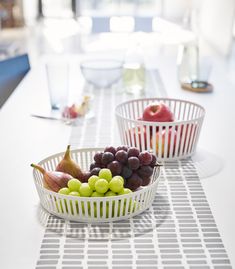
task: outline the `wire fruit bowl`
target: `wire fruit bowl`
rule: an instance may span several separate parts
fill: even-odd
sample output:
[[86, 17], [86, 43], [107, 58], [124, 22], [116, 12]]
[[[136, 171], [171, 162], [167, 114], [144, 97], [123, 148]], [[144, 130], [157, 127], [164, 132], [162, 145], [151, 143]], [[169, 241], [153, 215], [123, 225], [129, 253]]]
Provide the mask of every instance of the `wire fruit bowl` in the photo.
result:
[[[38, 170], [34, 169], [33, 174], [35, 184], [40, 200], [41, 205], [50, 213], [59, 217], [70, 220], [82, 222], [88, 222], [92, 223], [99, 222], [108, 222], [122, 220], [132, 217], [141, 213], [151, 206], [155, 196], [159, 180], [160, 168], [161, 167], [157, 166], [154, 169], [151, 181], [147, 186], [142, 187], [138, 190], [129, 194], [109, 197], [78, 197], [60, 194], [46, 189], [43, 185], [43, 176]], [[85, 149], [71, 150], [71, 156], [81, 167], [85, 171], [89, 169], [89, 166], [95, 153], [104, 149], [102, 148], [89, 148]], [[39, 162], [40, 165], [47, 170], [53, 171], [64, 156], [64, 152], [62, 152], [51, 156]]]
[[[157, 156], [158, 161], [168, 161], [187, 158], [195, 152], [198, 142], [203, 121], [205, 114], [205, 109], [201, 106], [195, 103], [179, 99], [163, 98], [142, 98], [144, 99], [139, 99], [127, 101], [120, 104], [116, 107], [115, 112], [122, 144], [138, 148], [142, 151], [146, 150], [151, 151]], [[150, 104], [155, 102], [162, 102], [168, 106], [175, 116], [175, 121], [169, 122], [154, 122], [141, 120], [144, 109]]]

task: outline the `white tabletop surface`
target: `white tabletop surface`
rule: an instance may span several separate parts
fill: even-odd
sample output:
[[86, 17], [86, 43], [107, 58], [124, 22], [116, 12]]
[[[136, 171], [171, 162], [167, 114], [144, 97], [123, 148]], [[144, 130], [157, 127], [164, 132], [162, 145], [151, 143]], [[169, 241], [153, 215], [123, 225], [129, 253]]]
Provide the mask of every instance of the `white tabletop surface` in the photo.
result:
[[[31, 70], [9, 99], [0, 112], [0, 150], [1, 184], [0, 207], [1, 216], [0, 227], [0, 269], [16, 268], [21, 269], [34, 268], [39, 255], [39, 251], [44, 229], [39, 221], [38, 214], [39, 201], [33, 181], [30, 163], [39, 161], [45, 157], [64, 150], [68, 143], [71, 131], [71, 126], [63, 124], [58, 121], [43, 120], [31, 117], [31, 113], [40, 110], [46, 111], [49, 106], [45, 76], [42, 67], [39, 65]], [[208, 178], [201, 179], [209, 203], [220, 233], [232, 264], [235, 268], [235, 217], [234, 213], [235, 203], [235, 181], [233, 176], [235, 160], [235, 148], [233, 139], [235, 135], [235, 120], [234, 103], [235, 97], [234, 84], [229, 78], [225, 64], [219, 60], [214, 63], [211, 79], [215, 88], [212, 94], [197, 94], [181, 90], [177, 82], [175, 66], [175, 59], [171, 57], [160, 59], [157, 65], [166, 88], [167, 96], [186, 99], [197, 102], [206, 108], [206, 116], [199, 143], [199, 148], [222, 158], [223, 168], [220, 172]]]

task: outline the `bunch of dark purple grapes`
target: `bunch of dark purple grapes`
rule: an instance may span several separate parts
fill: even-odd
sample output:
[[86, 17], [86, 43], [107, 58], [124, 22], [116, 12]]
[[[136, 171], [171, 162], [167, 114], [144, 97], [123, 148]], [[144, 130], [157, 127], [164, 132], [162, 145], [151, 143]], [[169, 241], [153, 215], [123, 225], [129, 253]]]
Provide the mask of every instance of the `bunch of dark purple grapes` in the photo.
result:
[[156, 156], [151, 153], [147, 151], [140, 152], [140, 150], [135, 147], [121, 146], [116, 148], [111, 146], [105, 148], [104, 152], [99, 152], [94, 155], [94, 162], [90, 166], [90, 171], [92, 175], [98, 175], [99, 171], [103, 168], [107, 168], [111, 170], [113, 176], [120, 175], [124, 178], [125, 182], [125, 187], [131, 189], [133, 192], [141, 186], [145, 186], [149, 184], [153, 173], [153, 170], [157, 163]]

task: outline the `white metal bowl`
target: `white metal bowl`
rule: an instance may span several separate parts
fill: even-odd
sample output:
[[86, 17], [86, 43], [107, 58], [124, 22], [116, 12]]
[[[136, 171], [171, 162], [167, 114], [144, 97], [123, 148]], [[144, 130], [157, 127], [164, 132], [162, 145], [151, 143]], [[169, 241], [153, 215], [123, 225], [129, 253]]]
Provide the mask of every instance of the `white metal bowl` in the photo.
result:
[[[197, 145], [204, 117], [205, 113], [205, 109], [201, 106], [195, 103], [183, 100], [166, 98], [147, 98], [145, 99], [138, 99], [124, 102], [117, 106], [115, 112], [122, 144], [137, 147], [141, 150], [150, 150], [157, 156], [158, 161], [162, 161], [182, 159], [190, 156], [195, 152]], [[146, 106], [154, 102], [162, 102], [166, 104], [174, 114], [175, 118], [175, 122], [154, 122], [139, 120], [138, 119], [142, 117], [143, 112]]]
[[[158, 165], [154, 170], [149, 186], [142, 187], [138, 190], [129, 194], [110, 197], [78, 197], [60, 194], [46, 189], [43, 185], [43, 176], [38, 170], [34, 169], [33, 172], [34, 180], [40, 200], [41, 205], [49, 212], [52, 214], [65, 219], [82, 222], [106, 222], [126, 219], [139, 214], [151, 206], [155, 196], [159, 180], [159, 175], [160, 169]], [[86, 149], [71, 150], [71, 156], [81, 167], [85, 171], [89, 169], [89, 165], [93, 161], [93, 157], [96, 152], [104, 150], [101, 148], [90, 148]], [[56, 166], [64, 156], [64, 152], [50, 156], [38, 163], [47, 170], [51, 171], [55, 170]]]

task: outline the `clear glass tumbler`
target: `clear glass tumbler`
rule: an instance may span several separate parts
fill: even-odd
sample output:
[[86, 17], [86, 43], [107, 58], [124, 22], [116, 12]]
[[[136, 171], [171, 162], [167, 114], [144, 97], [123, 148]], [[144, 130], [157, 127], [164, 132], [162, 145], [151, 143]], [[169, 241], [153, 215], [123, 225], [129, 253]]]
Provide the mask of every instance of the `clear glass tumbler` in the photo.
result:
[[51, 108], [53, 110], [57, 110], [61, 109], [65, 106], [67, 105], [69, 92], [69, 63], [65, 61], [54, 61], [46, 63], [46, 69], [48, 85], [48, 89], [50, 98]]

